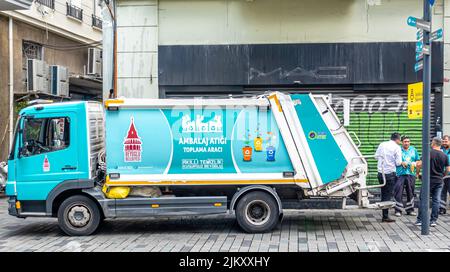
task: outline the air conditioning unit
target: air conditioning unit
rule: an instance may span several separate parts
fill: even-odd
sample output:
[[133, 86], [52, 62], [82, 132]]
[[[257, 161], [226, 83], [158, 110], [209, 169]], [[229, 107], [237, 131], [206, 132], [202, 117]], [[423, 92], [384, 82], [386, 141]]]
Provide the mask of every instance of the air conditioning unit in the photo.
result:
[[69, 96], [69, 73], [68, 68], [63, 66], [57, 65], [51, 65], [50, 68], [50, 93], [54, 95], [63, 96]]
[[40, 92], [49, 93], [48, 66], [46, 62], [41, 60], [33, 59], [27, 59], [27, 92]]
[[100, 77], [102, 76], [102, 50], [97, 48], [88, 48], [88, 58], [87, 73], [88, 75], [92, 75]]

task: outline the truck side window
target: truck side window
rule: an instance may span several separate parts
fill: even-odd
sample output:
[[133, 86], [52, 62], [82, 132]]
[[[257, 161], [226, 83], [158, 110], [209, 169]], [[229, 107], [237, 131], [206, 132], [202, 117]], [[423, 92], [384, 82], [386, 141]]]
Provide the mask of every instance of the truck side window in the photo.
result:
[[24, 122], [24, 133], [22, 154], [25, 156], [29, 156], [56, 151], [66, 148], [70, 145], [70, 120], [66, 117], [59, 117], [55, 118], [26, 118]]

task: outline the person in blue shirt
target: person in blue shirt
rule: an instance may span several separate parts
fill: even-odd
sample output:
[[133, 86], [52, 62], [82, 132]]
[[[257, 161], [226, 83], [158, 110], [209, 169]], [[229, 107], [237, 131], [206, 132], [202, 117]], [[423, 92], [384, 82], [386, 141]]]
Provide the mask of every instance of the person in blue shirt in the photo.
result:
[[[402, 162], [400, 166], [398, 166], [396, 171], [397, 175], [397, 180], [396, 184], [394, 188], [395, 208], [395, 215], [399, 217], [402, 215], [402, 212], [406, 212], [407, 215], [413, 216], [417, 215], [414, 211], [414, 196], [416, 176], [416, 171], [417, 165], [420, 160], [420, 157], [415, 147], [410, 145], [410, 140], [408, 136], [404, 136], [401, 138], [402, 144]], [[405, 207], [403, 204], [403, 194], [404, 188], [406, 191], [407, 201]]]
[[[441, 214], [446, 214], [447, 206], [447, 198], [448, 194], [450, 191], [450, 178], [448, 178], [450, 177], [444, 178], [444, 185], [442, 190], [441, 197], [439, 212]], [[450, 164], [450, 137], [449, 135], [445, 135], [442, 139], [442, 144], [441, 149], [447, 156]]]

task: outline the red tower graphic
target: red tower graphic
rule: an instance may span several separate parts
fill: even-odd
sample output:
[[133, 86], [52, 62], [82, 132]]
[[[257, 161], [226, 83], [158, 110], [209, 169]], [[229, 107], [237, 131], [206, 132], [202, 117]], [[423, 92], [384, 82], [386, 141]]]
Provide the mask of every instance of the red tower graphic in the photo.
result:
[[130, 126], [128, 130], [126, 138], [124, 140], [124, 158], [125, 162], [141, 162], [142, 142], [135, 127], [134, 120], [132, 116]]
[[50, 170], [50, 163], [46, 155], [43, 162], [43, 171], [45, 172], [49, 172]]

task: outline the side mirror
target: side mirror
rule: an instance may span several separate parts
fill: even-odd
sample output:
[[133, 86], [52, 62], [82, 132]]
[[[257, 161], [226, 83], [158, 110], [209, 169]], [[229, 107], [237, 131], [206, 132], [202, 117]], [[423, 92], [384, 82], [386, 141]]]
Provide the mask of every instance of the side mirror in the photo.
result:
[[19, 150], [19, 158], [20, 158], [27, 155], [27, 146], [25, 145], [26, 146], [22, 146]]
[[19, 159], [26, 155], [26, 148], [25, 146], [21, 146], [20, 148], [19, 146], [18, 155], [18, 159]]
[[20, 146], [19, 153], [19, 157], [26, 157], [32, 155], [31, 153], [33, 149], [33, 142], [25, 141], [21, 147]]

